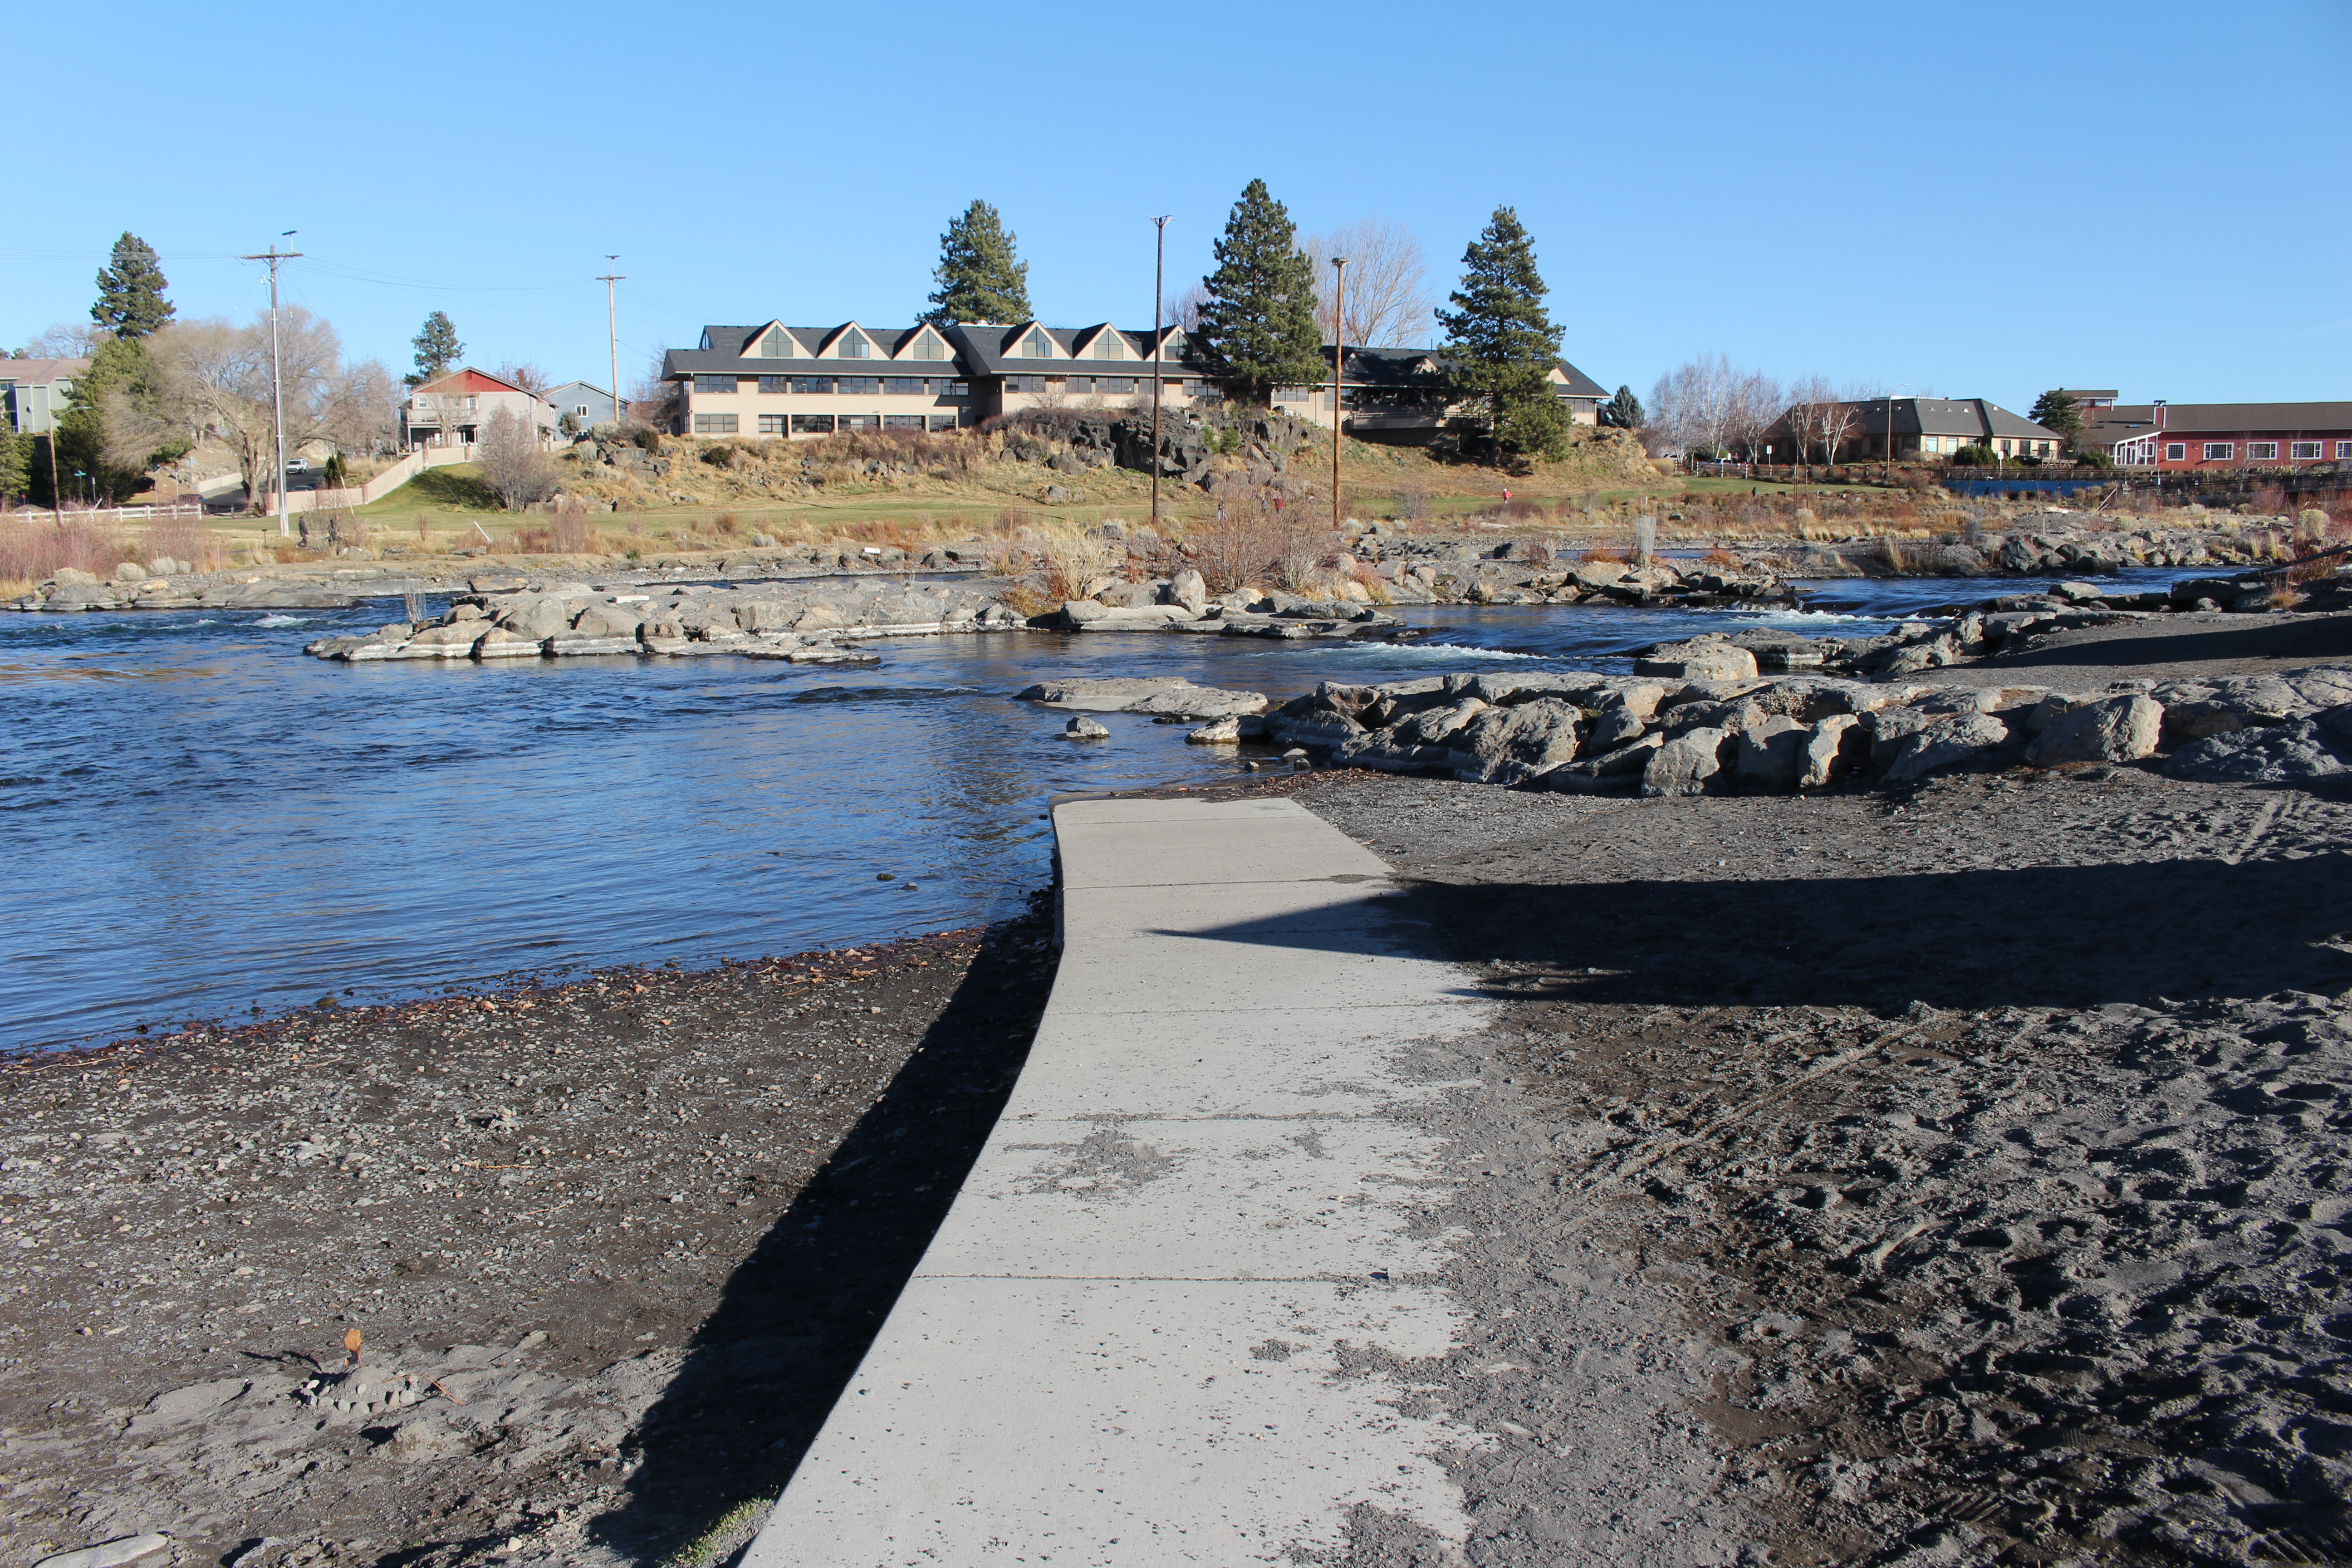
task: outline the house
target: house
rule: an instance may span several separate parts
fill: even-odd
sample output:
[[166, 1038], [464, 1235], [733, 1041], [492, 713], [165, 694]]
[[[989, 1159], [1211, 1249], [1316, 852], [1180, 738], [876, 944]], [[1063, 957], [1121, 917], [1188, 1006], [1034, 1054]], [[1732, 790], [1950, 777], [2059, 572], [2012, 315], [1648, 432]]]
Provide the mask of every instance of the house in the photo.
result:
[[551, 388], [544, 395], [547, 402], [554, 408], [559, 425], [566, 415], [572, 416], [575, 429], [584, 432], [598, 425], [616, 422], [627, 411], [627, 400], [616, 400], [612, 393], [583, 381], [574, 381]]
[[[1458, 409], [1444, 398], [1444, 379], [1451, 368], [1450, 357], [1433, 349], [1349, 347], [1343, 377], [1346, 431], [1360, 439], [1402, 444], [1426, 444], [1435, 439]], [[1549, 376], [1555, 395], [1567, 405], [1571, 424], [1597, 426], [1599, 406], [1612, 395], [1568, 361], [1553, 364]], [[1331, 403], [1330, 383], [1327, 380], [1314, 388], [1276, 388], [1275, 404], [1308, 403], [1307, 416], [1328, 426]]]
[[1920, 461], [1947, 460], [1964, 447], [1979, 447], [2004, 459], [2055, 458], [2064, 437], [1984, 399], [1887, 398], [1795, 405], [1742, 447], [1747, 460], [1782, 463], [1803, 461]]
[[46, 434], [51, 430], [56, 417], [63, 409], [73, 384], [89, 370], [91, 362], [86, 358], [58, 358], [51, 359], [0, 359], [0, 412], [5, 412], [8, 428], [18, 434]]
[[553, 438], [558, 418], [553, 405], [519, 385], [467, 367], [425, 383], [415, 388], [401, 408], [401, 444], [404, 450], [420, 447], [470, 446], [478, 440], [481, 430], [497, 410], [504, 408], [528, 422], [544, 442]]
[[2170, 404], [2160, 401], [2146, 405], [2113, 405], [2086, 413], [2077, 447], [2105, 451], [2117, 466], [2181, 471], [2272, 467], [2291, 469], [2352, 461], [2352, 402]]
[[[1156, 369], [1163, 407], [1185, 408], [1213, 402], [1218, 395], [1182, 329], [1171, 325], [1153, 332], [1100, 324], [1078, 328], [982, 323], [875, 329], [855, 321], [826, 327], [797, 327], [772, 321], [754, 325], [709, 326], [695, 349], [667, 353], [661, 375], [680, 389], [676, 433], [703, 436], [821, 436], [856, 430], [942, 431], [974, 426], [984, 419], [1038, 406], [1118, 407], [1150, 401]], [[1441, 357], [1426, 350], [1349, 349], [1346, 374], [1349, 429], [1370, 438], [1433, 438], [1446, 412], [1435, 389]], [[1553, 371], [1554, 384], [1578, 423], [1593, 424], [1606, 391], [1564, 362]], [[1274, 405], [1327, 426], [1333, 421], [1331, 382], [1275, 388]]]

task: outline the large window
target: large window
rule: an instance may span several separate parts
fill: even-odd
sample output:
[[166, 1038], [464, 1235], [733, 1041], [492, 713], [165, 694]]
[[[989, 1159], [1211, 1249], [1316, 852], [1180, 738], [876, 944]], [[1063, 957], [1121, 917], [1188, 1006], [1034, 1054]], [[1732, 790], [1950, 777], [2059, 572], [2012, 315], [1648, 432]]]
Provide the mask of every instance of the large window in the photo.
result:
[[845, 432], [861, 430], [869, 431], [879, 428], [879, 416], [876, 415], [845, 415], [838, 416], [839, 429]]
[[1097, 393], [1108, 395], [1125, 395], [1134, 394], [1138, 379], [1130, 377], [1097, 377], [1094, 385]]
[[1088, 395], [1094, 391], [1094, 378], [1076, 376], [1066, 377], [1066, 389], [1068, 395]]
[[926, 394], [927, 384], [922, 377], [889, 377], [883, 380], [883, 391], [886, 395], [921, 395]]
[[835, 416], [828, 415], [793, 415], [790, 416], [791, 433], [797, 435], [829, 435], [835, 433]]
[[2249, 460], [2261, 461], [2274, 461], [2278, 458], [2279, 444], [2275, 441], [2256, 441], [2248, 443], [2247, 453]]
[[757, 416], [757, 426], [758, 433], [764, 436], [780, 436], [787, 434], [787, 416], [782, 415], [763, 415]]
[[1272, 396], [1275, 402], [1304, 403], [1309, 400], [1310, 389], [1303, 385], [1276, 386]]
[[2339, 440], [2335, 443], [2335, 456], [2337, 460], [2352, 460], [2352, 440]]
[[780, 330], [770, 331], [762, 340], [760, 346], [760, 357], [775, 358], [792, 358], [791, 343], [789, 338]]
[[912, 349], [911, 357], [918, 360], [933, 361], [940, 360], [946, 357], [944, 345], [940, 340], [928, 334], [917, 340]]
[[1043, 375], [1028, 374], [1008, 375], [1003, 383], [1007, 393], [1041, 394], [1045, 390], [1045, 379]]
[[836, 380], [835, 390], [841, 395], [880, 395], [882, 387], [882, 379], [877, 377], [843, 377]]
[[907, 415], [892, 414], [882, 416], [884, 428], [922, 431], [926, 426], [926, 416], [922, 415]]
[[940, 384], [941, 395], [951, 397], [961, 397], [969, 395], [970, 390], [969, 384], [962, 381], [947, 381]]
[[865, 359], [870, 356], [870, 346], [866, 340], [853, 332], [843, 339], [837, 346], [837, 357], [851, 359]]
[[1052, 358], [1051, 340], [1041, 331], [1033, 331], [1025, 341], [1023, 351], [1023, 357], [1034, 358]]
[[758, 377], [758, 392], [762, 395], [783, 395], [794, 390], [792, 384], [794, 378], [782, 375], [764, 374]]
[[739, 433], [739, 416], [734, 414], [698, 414], [693, 416], [694, 433], [698, 435], [730, 435]]
[[2207, 442], [2202, 444], [2202, 456], [2204, 461], [2227, 461], [2232, 458], [2234, 452], [2234, 444], [2228, 442]]
[[1119, 339], [1115, 331], [1106, 330], [1097, 340], [1093, 347], [1093, 357], [1099, 360], [1117, 360], [1126, 357]]
[[732, 374], [698, 374], [693, 376], [693, 389], [695, 393], [704, 395], [734, 393], [737, 389], [737, 378]]
[[827, 377], [794, 376], [790, 378], [789, 391], [796, 395], [829, 395], [833, 390], [833, 380]]
[[2164, 445], [2164, 461], [2186, 461], [2187, 446], [2185, 442], [2170, 442]]
[[2290, 444], [2290, 458], [2294, 460], [2319, 460], [2323, 456], [2324, 443], [2315, 441], [2296, 441]]
[[958, 427], [958, 415], [950, 413], [942, 415], [933, 415], [929, 416], [929, 429], [932, 432], [950, 431]]

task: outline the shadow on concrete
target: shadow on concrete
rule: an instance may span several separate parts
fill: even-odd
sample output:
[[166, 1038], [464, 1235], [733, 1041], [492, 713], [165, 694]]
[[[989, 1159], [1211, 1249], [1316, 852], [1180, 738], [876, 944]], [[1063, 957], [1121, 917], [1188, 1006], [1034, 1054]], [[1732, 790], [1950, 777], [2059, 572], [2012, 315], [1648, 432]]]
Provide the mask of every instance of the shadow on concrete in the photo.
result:
[[992, 927], [964, 980], [906, 1066], [729, 1279], [716, 1310], [691, 1342], [683, 1367], [642, 1423], [635, 1440], [640, 1459], [625, 1503], [595, 1522], [591, 1539], [628, 1554], [668, 1547], [740, 1502], [779, 1493], [817, 1433], [933, 1237], [1008, 1097], [1035, 1032], [1055, 974], [1050, 896], [1041, 895], [1025, 918]]
[[1943, 1009], [2016, 1005], [2087, 1006], [2212, 994], [2243, 996], [2294, 989], [2336, 994], [2352, 985], [2352, 951], [2327, 942], [2352, 936], [2352, 854], [2234, 865], [2210, 859], [1818, 879], [1538, 884], [1409, 882], [1378, 902], [1393, 921], [1385, 931], [1242, 923], [1198, 934], [1216, 940], [1303, 949], [1391, 953], [1401, 939], [1454, 962], [1498, 961], [1540, 973], [1536, 991], [1521, 976], [1507, 994], [1604, 1003], [1683, 1005], [1857, 1005], [1900, 1011], [1916, 999]]

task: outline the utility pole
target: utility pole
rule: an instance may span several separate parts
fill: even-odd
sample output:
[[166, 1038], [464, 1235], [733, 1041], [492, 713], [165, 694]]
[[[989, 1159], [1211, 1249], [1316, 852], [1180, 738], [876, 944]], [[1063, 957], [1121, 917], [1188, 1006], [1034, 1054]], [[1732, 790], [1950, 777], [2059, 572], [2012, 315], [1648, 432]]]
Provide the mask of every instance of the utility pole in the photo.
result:
[[[243, 259], [264, 260], [268, 264], [270, 282], [270, 314], [276, 468], [272, 485], [280, 537], [290, 534], [285, 483], [286, 468], [279, 327], [278, 271], [281, 261], [300, 257], [304, 253], [283, 253], [277, 250], [274, 242], [268, 253], [242, 256]], [[284, 231], [280, 237], [291, 237], [296, 231]]]
[[1162, 324], [1164, 274], [1164, 228], [1172, 215], [1152, 216], [1156, 230], [1154, 307], [1152, 342], [1153, 354], [1150, 519], [1156, 531], [1160, 526], [1160, 481], [1161, 478], [1160, 431], [1164, 353]]
[[1344, 268], [1348, 258], [1335, 256], [1331, 260], [1335, 272], [1334, 319], [1334, 342], [1332, 410], [1333, 458], [1332, 463], [1332, 526], [1335, 535], [1339, 531], [1342, 521], [1340, 456], [1343, 404], [1342, 390], [1344, 365]]
[[[616, 427], [622, 419], [621, 397], [617, 374], [616, 309], [614, 302], [614, 285], [625, 276], [614, 272], [600, 276], [600, 280], [607, 282], [608, 300], [608, 347], [610, 351], [612, 384], [610, 390], [614, 405]], [[607, 254], [608, 263], [617, 263], [617, 254]]]

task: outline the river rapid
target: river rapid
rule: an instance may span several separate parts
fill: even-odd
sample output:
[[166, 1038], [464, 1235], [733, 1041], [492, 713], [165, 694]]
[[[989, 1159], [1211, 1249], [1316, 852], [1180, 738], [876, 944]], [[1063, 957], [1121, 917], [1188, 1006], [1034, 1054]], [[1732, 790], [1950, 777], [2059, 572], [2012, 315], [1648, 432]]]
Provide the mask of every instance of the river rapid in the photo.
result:
[[[880, 667], [833, 668], [726, 658], [339, 665], [302, 657], [305, 641], [372, 627], [399, 613], [391, 603], [343, 612], [167, 612], [0, 616], [0, 850], [11, 873], [0, 908], [0, 1051], [62, 1045], [198, 1020], [232, 1020], [334, 997], [363, 1002], [622, 963], [696, 964], [853, 944], [987, 921], [1048, 880], [1052, 841], [1043, 805], [1054, 791], [1231, 781], [1241, 770], [1232, 749], [1186, 746], [1184, 727], [1108, 714], [1107, 741], [1062, 740], [1064, 716], [1010, 697], [1049, 676], [1168, 675], [1289, 698], [1327, 679], [1372, 682], [1528, 660], [1533, 667], [1625, 670], [1631, 648], [1708, 629], [1766, 626], [1840, 636], [1882, 630], [1925, 606], [2039, 587], [2040, 583], [1907, 579], [1805, 584], [1805, 609], [1760, 613], [1577, 606], [1409, 609], [1417, 642], [1336, 644], [1172, 635], [1017, 633], [878, 641]], [[2115, 592], [2161, 584], [2184, 573], [2129, 573]]]

